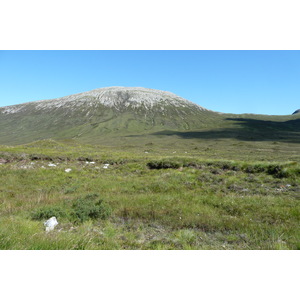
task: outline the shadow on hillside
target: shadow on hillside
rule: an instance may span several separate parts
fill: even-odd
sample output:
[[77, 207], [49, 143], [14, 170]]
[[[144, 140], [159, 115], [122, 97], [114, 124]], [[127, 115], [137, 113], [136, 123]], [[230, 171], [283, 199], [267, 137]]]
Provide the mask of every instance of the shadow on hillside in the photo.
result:
[[231, 127], [201, 131], [190, 131], [184, 132], [167, 130], [154, 133], [152, 135], [163, 136], [169, 136], [176, 135], [182, 138], [189, 139], [215, 139], [213, 140], [222, 139], [233, 139], [247, 141], [276, 141], [294, 143], [300, 143], [300, 119], [291, 120], [283, 122], [269, 121], [259, 120], [247, 118], [229, 118], [225, 119], [230, 122]]

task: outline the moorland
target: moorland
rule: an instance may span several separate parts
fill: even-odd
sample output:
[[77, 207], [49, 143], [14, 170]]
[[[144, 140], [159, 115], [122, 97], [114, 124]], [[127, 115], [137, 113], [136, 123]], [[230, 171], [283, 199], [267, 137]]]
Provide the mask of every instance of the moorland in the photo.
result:
[[[117, 146], [114, 138], [109, 146], [82, 144], [71, 140], [57, 141], [49, 139], [21, 145], [0, 147], [0, 216], [0, 249], [300, 249], [300, 234], [299, 230], [300, 212], [300, 153], [299, 144], [289, 140], [257, 141], [224, 137], [209, 139], [194, 136], [200, 133], [185, 133], [186, 138], [168, 132], [163, 139], [158, 135], [149, 136], [127, 145]], [[42, 222], [55, 215], [60, 223], [53, 231], [46, 233]]]
[[[51, 100], [40, 101], [0, 108], [0, 249], [300, 249], [300, 115], [278, 116], [244, 114], [240, 115], [218, 113], [206, 109], [168, 92], [141, 88], [109, 87]], [[59, 223], [53, 231], [45, 232], [44, 222], [55, 215]]]

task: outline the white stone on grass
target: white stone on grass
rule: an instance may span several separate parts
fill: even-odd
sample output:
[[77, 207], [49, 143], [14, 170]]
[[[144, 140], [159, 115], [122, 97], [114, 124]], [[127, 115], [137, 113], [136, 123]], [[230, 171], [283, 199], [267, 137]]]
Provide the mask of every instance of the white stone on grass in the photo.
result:
[[69, 173], [72, 169], [68, 168], [64, 170], [66, 171], [65, 172]]
[[52, 217], [49, 219], [45, 222], [44, 221], [44, 225], [46, 228], [46, 232], [52, 231], [55, 227], [57, 224], [58, 226], [58, 222], [56, 218], [57, 217]]
[[47, 165], [50, 167], [56, 167], [56, 164], [50, 163]]

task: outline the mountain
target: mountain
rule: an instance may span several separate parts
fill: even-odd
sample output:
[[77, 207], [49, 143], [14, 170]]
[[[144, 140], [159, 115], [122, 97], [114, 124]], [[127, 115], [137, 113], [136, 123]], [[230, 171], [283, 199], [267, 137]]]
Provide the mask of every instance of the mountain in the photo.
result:
[[293, 114], [293, 115], [296, 114], [300, 114], [300, 109], [297, 109]]
[[299, 141], [300, 123], [299, 114], [291, 116], [273, 116], [244, 114], [240, 115], [218, 113], [207, 109], [174, 94], [169, 92], [138, 87], [108, 87], [54, 99], [30, 102], [22, 104], [4, 107], [0, 107], [0, 144], [12, 145], [27, 143], [43, 139], [69, 140], [70, 139], [85, 143], [96, 144], [121, 144], [121, 140], [124, 144], [145, 143], [150, 139], [158, 139], [162, 143], [162, 137], [179, 137], [181, 141], [185, 139], [212, 139], [217, 140], [230, 138], [244, 140]]
[[109, 87], [49, 100], [45, 100], [4, 107], [0, 108], [0, 143], [11, 144], [29, 142], [39, 139], [54, 138], [60, 139], [67, 138], [85, 138], [96, 139], [105, 135], [119, 135], [164, 130], [188, 130], [205, 127], [219, 115], [172, 93], [153, 89], [125, 87]]

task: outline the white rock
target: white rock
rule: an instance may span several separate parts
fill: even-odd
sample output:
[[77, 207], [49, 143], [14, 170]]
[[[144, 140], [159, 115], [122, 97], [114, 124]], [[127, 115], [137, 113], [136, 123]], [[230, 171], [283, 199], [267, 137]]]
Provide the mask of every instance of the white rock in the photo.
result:
[[47, 165], [50, 167], [56, 167], [56, 164], [50, 163]]
[[65, 169], [65, 172], [69, 173], [72, 169], [68, 168], [69, 169]]
[[103, 168], [106, 169], [108, 168], [109, 164], [104, 164]]
[[48, 232], [53, 230], [54, 229], [57, 224], [58, 226], [58, 222], [56, 218], [57, 217], [52, 217], [45, 222], [44, 223], [45, 228], [46, 226], [46, 231]]

